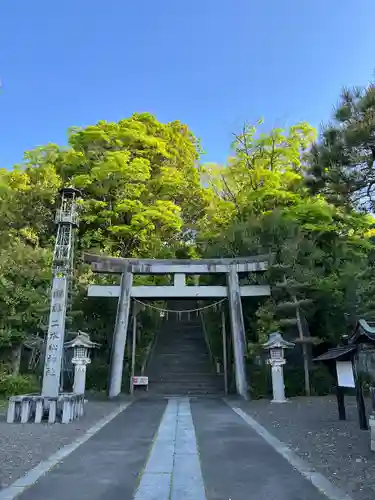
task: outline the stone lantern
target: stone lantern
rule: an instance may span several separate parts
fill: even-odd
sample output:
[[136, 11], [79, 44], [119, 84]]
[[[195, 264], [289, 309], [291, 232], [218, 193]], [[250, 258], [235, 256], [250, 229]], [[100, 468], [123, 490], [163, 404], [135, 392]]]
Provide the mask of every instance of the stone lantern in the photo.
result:
[[284, 354], [284, 349], [293, 348], [294, 344], [284, 340], [280, 332], [270, 333], [268, 342], [263, 344], [263, 348], [269, 350], [269, 356], [267, 363], [271, 365], [273, 397], [272, 403], [283, 403], [287, 401], [285, 397], [285, 391], [283, 370], [283, 366], [286, 362]]
[[88, 334], [80, 331], [78, 331], [76, 336], [73, 340], [69, 341], [64, 344], [65, 348], [73, 348], [73, 354], [72, 363], [75, 368], [73, 390], [74, 393], [83, 395], [85, 393], [86, 373], [87, 365], [91, 363], [90, 354], [91, 349], [100, 347], [100, 344], [91, 341]]

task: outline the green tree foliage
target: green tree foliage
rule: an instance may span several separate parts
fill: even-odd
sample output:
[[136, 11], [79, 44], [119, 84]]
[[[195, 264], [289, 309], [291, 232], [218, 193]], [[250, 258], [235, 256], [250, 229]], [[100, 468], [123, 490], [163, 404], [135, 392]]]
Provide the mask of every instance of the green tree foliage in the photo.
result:
[[41, 331], [48, 308], [50, 282], [51, 278], [50, 267], [50, 252], [39, 247], [33, 247], [15, 238], [0, 248], [0, 348], [9, 348], [22, 342], [28, 334], [36, 334]]
[[[28, 187], [24, 182], [25, 178], [18, 169], [13, 172], [0, 171], [0, 209], [1, 213], [0, 222], [0, 350], [7, 352], [22, 342], [30, 334], [34, 335], [42, 330], [49, 304], [49, 291], [51, 276], [50, 268], [51, 258], [51, 252], [49, 248], [42, 248], [39, 244], [39, 240], [36, 232], [42, 219], [36, 217], [24, 220], [21, 208], [28, 198], [24, 195]], [[30, 204], [28, 209], [35, 214], [39, 210], [43, 210], [42, 203], [38, 206]], [[43, 193], [43, 185], [38, 187]]]
[[277, 128], [268, 133], [257, 134], [257, 130], [255, 126], [246, 125], [240, 134], [236, 136], [232, 145], [234, 154], [227, 166], [206, 165], [203, 171], [207, 182], [211, 189], [211, 198], [209, 208], [201, 224], [201, 237], [205, 240], [215, 237], [222, 228], [229, 227], [232, 221], [245, 220], [249, 216], [260, 216], [282, 206], [294, 205], [300, 200], [302, 193], [305, 189], [302, 174], [306, 152], [315, 137], [315, 130], [306, 123], [298, 123], [287, 131]]
[[100, 122], [96, 125], [81, 130], [73, 129], [70, 136], [71, 150], [60, 153], [56, 170], [64, 184], [72, 184], [83, 191], [81, 238], [81, 244], [86, 248], [96, 248], [112, 254], [126, 256], [138, 255], [153, 256], [174, 253], [175, 249], [183, 244], [183, 237], [194, 228], [200, 213], [205, 207], [205, 190], [201, 187], [198, 167], [199, 143], [187, 127], [178, 122], [163, 125], [151, 115], [144, 113], [116, 123]]
[[209, 200], [208, 190], [201, 185], [198, 160], [200, 152], [199, 142], [184, 124], [177, 121], [162, 125], [151, 114], [141, 113], [115, 123], [102, 122], [81, 129], [75, 128], [70, 131], [68, 147], [64, 148], [51, 144], [26, 152], [24, 162], [13, 169], [0, 171], [0, 208], [2, 216], [0, 222], [0, 301], [2, 305], [0, 314], [1, 344], [11, 347], [22, 341], [28, 333], [35, 333], [46, 318], [44, 307], [48, 307], [51, 257], [55, 233], [54, 219], [61, 187], [71, 185], [82, 190], [81, 221], [78, 238], [77, 267], [75, 275], [73, 305], [68, 324], [73, 329], [79, 328], [90, 331], [105, 346], [110, 346], [116, 305], [103, 301], [86, 300], [87, 284], [91, 281], [108, 282], [108, 278], [94, 276], [79, 260], [82, 251], [103, 252], [111, 255], [129, 257], [169, 257], [192, 254], [191, 237]]
[[53, 224], [55, 205], [58, 188], [65, 185], [72, 185], [80, 189], [83, 194], [79, 245], [85, 249], [95, 249], [115, 255], [129, 256], [174, 254], [175, 250], [183, 245], [190, 232], [196, 228], [196, 223], [206, 206], [207, 190], [201, 186], [198, 166], [199, 144], [188, 128], [179, 122], [161, 124], [150, 114], [142, 113], [116, 123], [102, 122], [82, 129], [72, 128], [69, 138], [70, 148], [60, 148], [53, 144], [25, 153], [25, 164], [9, 172], [2, 172], [3, 181], [17, 194], [15, 203], [22, 212], [14, 223], [16, 230], [31, 230], [45, 245], [53, 233]]
[[10, 170], [0, 170], [0, 349], [17, 345], [29, 334], [40, 330], [48, 308], [51, 258], [55, 232], [54, 218], [60, 187], [71, 185], [82, 190], [81, 211], [74, 286], [73, 308], [69, 326], [91, 332], [95, 341], [102, 342], [105, 364], [112, 339], [115, 305], [104, 299], [88, 300], [86, 296], [87, 285], [92, 282], [107, 283], [113, 278], [95, 276], [80, 260], [82, 250], [126, 257], [175, 257], [180, 258], [242, 256], [263, 253], [272, 255], [272, 264], [266, 275], [250, 277], [253, 283], [269, 282], [273, 289], [271, 299], [245, 305], [245, 313], [249, 346], [263, 342], [270, 331], [280, 327], [297, 336], [297, 309], [307, 321], [312, 336], [336, 341], [348, 319], [374, 311], [375, 260], [373, 246], [374, 235], [372, 209], [374, 149], [374, 86], [345, 93], [332, 123], [317, 141], [315, 129], [303, 121], [285, 130], [277, 128], [261, 133], [262, 121], [255, 127], [247, 124], [234, 138], [232, 155], [226, 165], [200, 165], [200, 143], [189, 129], [179, 121], [164, 124], [148, 113], [137, 113], [116, 123], [102, 121], [93, 126], [70, 129], [68, 147], [62, 148], [52, 144], [27, 152], [23, 163]]
[[349, 208], [354, 207], [369, 211], [374, 210], [375, 180], [374, 162], [375, 158], [375, 85], [372, 83], [364, 88], [344, 89], [341, 94], [339, 104], [336, 109], [331, 123], [324, 127], [320, 140], [313, 146], [308, 167], [308, 184], [313, 193], [323, 193], [326, 198], [336, 205]]
[[373, 219], [370, 215], [365, 215], [331, 203], [321, 194], [313, 194], [306, 188], [305, 175], [309, 158], [309, 149], [315, 136], [313, 129], [306, 124], [299, 124], [285, 132], [279, 129], [273, 130], [268, 134], [257, 135], [254, 127], [245, 127], [242, 134], [236, 137], [234, 144], [234, 155], [226, 169], [210, 165], [205, 170], [212, 187], [211, 203], [207, 215], [202, 221], [202, 230], [199, 236], [200, 250], [207, 255], [243, 256], [260, 253], [273, 254], [273, 263], [266, 279], [272, 284], [273, 295], [271, 300], [261, 305], [256, 314], [257, 321], [249, 324], [249, 340], [259, 342], [264, 341], [265, 335], [278, 325], [286, 327], [297, 326], [296, 304], [301, 306], [301, 312], [309, 319], [313, 335], [328, 339], [338, 339], [348, 311], [355, 313], [358, 304], [350, 298], [356, 295], [357, 275], [366, 265], [367, 254], [372, 246], [370, 238]]

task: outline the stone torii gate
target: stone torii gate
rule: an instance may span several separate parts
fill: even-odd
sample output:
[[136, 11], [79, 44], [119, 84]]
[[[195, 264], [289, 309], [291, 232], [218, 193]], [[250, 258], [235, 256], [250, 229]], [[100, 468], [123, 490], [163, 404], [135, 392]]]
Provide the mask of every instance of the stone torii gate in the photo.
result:
[[[114, 397], [120, 394], [121, 390], [124, 357], [131, 298], [150, 298], [154, 299], [181, 298], [199, 299], [224, 297], [228, 298], [234, 352], [236, 387], [238, 394], [247, 398], [247, 383], [245, 369], [245, 330], [242, 309], [241, 297], [270, 296], [270, 287], [266, 285], [248, 285], [240, 286], [238, 273], [264, 272], [268, 267], [269, 256], [259, 256], [235, 258], [187, 260], [127, 259], [85, 254], [84, 258], [85, 262], [90, 263], [94, 272], [121, 275], [120, 285], [90, 285], [88, 289], [88, 297], [118, 297], [118, 303], [112, 350], [110, 373], [109, 397]], [[227, 286], [187, 286], [185, 282], [186, 275], [216, 274], [226, 274]], [[167, 275], [174, 274], [174, 284], [170, 286], [133, 286], [133, 276], [138, 274], [149, 275], [163, 274]]]

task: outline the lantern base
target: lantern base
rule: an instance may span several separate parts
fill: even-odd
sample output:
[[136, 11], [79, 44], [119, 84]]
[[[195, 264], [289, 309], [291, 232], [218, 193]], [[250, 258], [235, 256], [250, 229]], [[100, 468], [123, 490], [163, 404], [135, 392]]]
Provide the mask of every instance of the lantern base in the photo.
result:
[[88, 359], [81, 359], [78, 363], [76, 359], [73, 364], [75, 369], [74, 374], [74, 379], [73, 390], [75, 394], [83, 395], [85, 394], [86, 376], [86, 371], [87, 365], [91, 361]]

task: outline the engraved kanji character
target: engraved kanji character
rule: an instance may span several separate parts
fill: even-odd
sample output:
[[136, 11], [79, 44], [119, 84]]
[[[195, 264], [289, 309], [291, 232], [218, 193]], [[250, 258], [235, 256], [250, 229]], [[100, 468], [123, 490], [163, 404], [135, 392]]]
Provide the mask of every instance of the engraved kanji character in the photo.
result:
[[60, 312], [62, 311], [62, 307], [60, 303], [56, 303], [58, 304], [53, 304], [52, 308], [52, 312]]
[[60, 338], [60, 334], [59, 333], [55, 331], [51, 331], [48, 335], [49, 340], [55, 340]]
[[46, 366], [46, 370], [45, 371], [46, 375], [53, 376], [57, 375], [56, 374], [56, 371], [54, 367], [52, 367]]

